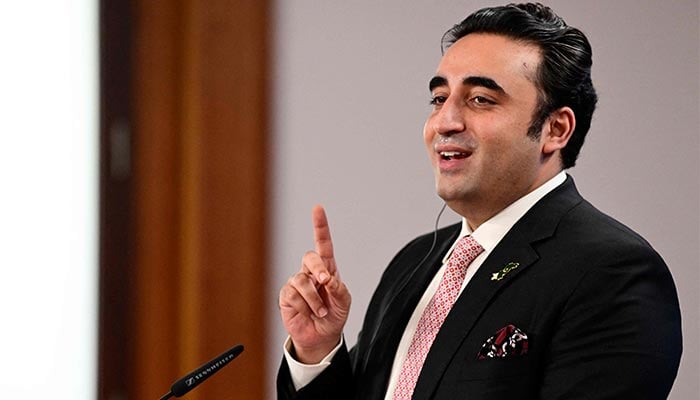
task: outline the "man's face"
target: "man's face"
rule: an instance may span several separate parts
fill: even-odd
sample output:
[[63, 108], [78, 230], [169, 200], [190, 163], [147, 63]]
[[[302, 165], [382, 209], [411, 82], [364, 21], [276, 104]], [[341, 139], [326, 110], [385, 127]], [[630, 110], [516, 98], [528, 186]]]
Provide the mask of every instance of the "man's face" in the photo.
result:
[[534, 81], [541, 57], [537, 47], [494, 34], [469, 34], [452, 45], [444, 55], [430, 84], [433, 109], [424, 127], [424, 139], [435, 174], [437, 192], [455, 211], [479, 224], [544, 182], [543, 176], [541, 144], [526, 135], [538, 102], [538, 94]]

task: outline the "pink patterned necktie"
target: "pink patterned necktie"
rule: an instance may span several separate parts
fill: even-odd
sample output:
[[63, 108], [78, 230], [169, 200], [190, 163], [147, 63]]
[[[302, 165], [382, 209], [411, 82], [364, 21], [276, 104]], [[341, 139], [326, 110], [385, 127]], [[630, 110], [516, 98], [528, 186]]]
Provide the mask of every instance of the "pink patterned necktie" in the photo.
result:
[[457, 299], [469, 265], [484, 249], [477, 241], [470, 236], [465, 236], [459, 240], [457, 245], [447, 262], [447, 267], [436, 292], [423, 312], [419, 321], [403, 364], [393, 396], [393, 400], [407, 400], [411, 399], [417, 380], [429, 350], [443, 322]]

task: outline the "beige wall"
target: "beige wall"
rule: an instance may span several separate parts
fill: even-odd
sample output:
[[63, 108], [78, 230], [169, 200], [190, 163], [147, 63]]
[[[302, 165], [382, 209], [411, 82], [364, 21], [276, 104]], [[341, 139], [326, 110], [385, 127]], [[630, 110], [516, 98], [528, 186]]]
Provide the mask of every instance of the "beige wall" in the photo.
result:
[[[298, 0], [276, 2], [273, 91], [274, 119], [269, 161], [274, 165], [270, 191], [274, 204], [271, 229], [273, 246], [269, 312], [272, 334], [269, 338], [270, 367], [268, 388], [272, 390], [284, 335], [276, 307], [277, 290], [296, 269], [305, 250], [313, 248], [309, 209], [318, 202], [327, 206], [341, 272], [353, 292], [353, 308], [345, 335], [353, 344], [367, 303], [385, 265], [401, 246], [419, 233], [430, 231], [441, 203], [434, 193], [433, 182], [421, 138], [423, 124], [429, 109], [427, 83], [440, 58], [439, 39], [444, 31], [476, 8], [497, 3], [481, 1], [318, 1]], [[679, 376], [670, 398], [678, 400], [696, 397], [700, 390], [699, 335], [700, 249], [699, 42], [698, 1], [593, 0], [584, 2], [559, 0], [546, 2], [571, 24], [584, 30], [594, 46], [594, 81], [601, 101], [577, 167], [570, 171], [583, 194], [592, 202], [645, 236], [666, 259], [678, 285], [684, 321], [685, 349]], [[442, 225], [458, 220], [453, 214], [442, 217]]]

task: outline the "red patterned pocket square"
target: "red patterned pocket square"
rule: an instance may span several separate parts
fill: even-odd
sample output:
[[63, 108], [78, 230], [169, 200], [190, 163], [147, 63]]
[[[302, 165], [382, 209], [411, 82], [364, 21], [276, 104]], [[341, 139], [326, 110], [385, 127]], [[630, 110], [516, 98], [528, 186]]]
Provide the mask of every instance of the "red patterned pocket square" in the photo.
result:
[[518, 328], [511, 324], [504, 327], [497, 331], [495, 335], [487, 339], [483, 345], [478, 355], [478, 359], [481, 360], [488, 358], [503, 358], [522, 355], [526, 354], [528, 350], [528, 338], [526, 334]]

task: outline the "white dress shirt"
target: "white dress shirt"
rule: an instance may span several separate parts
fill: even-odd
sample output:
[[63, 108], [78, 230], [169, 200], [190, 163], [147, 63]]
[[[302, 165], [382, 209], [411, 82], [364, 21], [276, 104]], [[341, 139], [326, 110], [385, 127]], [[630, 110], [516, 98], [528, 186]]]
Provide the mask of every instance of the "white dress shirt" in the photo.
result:
[[[460, 234], [442, 260], [442, 265], [427, 288], [415, 309], [405, 329], [395, 355], [385, 400], [391, 400], [404, 361], [422, 313], [437, 290], [446, 267], [446, 263], [453, 250], [460, 238], [471, 234], [485, 250], [469, 265], [461, 290], [463, 290], [492, 251], [517, 221], [545, 195], [563, 183], [566, 179], [566, 174], [562, 171], [539, 187], [516, 201], [482, 224], [473, 233], [469, 227], [467, 220], [463, 218], [462, 227]], [[343, 338], [340, 344], [319, 363], [312, 365], [302, 364], [295, 360], [290, 353], [292, 339], [288, 338], [284, 347], [284, 353], [295, 388], [298, 390], [310, 382], [326, 368], [343, 343]]]

